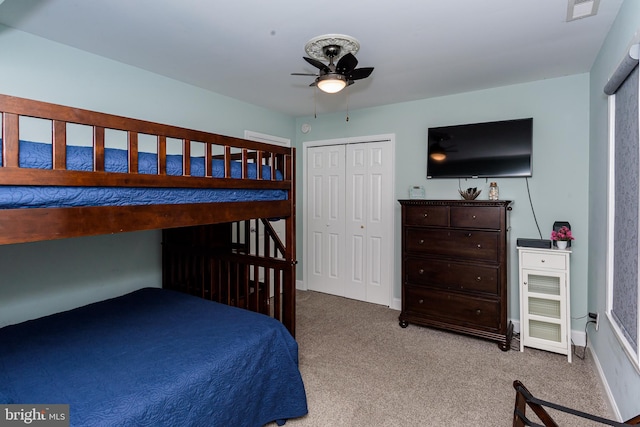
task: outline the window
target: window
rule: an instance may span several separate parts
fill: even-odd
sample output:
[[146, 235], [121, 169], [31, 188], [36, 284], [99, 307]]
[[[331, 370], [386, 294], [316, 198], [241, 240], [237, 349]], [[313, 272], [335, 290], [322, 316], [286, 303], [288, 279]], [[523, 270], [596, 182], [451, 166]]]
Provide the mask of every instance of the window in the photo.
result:
[[639, 45], [635, 43], [607, 84], [604, 91], [609, 97], [609, 194], [608, 206], [609, 212], [608, 237], [609, 241], [607, 287], [607, 314], [619, 340], [637, 368], [640, 368], [640, 341], [638, 337], [640, 322], [638, 307], [640, 296], [639, 276], [640, 246], [639, 232], [640, 218], [640, 169], [638, 55]]

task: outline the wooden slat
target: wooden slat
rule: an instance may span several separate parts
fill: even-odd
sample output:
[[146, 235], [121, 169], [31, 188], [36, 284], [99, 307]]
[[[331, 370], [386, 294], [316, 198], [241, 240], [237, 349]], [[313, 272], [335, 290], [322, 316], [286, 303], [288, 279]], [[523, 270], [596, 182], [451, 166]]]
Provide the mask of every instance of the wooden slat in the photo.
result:
[[277, 178], [276, 173], [276, 155], [273, 153], [269, 153], [269, 160], [270, 170], [271, 180], [275, 180]]
[[3, 167], [7, 168], [19, 167], [19, 119], [18, 115], [9, 113], [3, 113], [2, 130]]
[[53, 120], [53, 126], [52, 161], [52, 165], [53, 169], [60, 170], [66, 169], [66, 123], [58, 120]]
[[248, 150], [246, 149], [242, 149], [241, 152], [241, 160], [242, 170], [241, 175], [242, 179], [246, 179], [248, 176]]
[[166, 175], [166, 137], [162, 135], [158, 136], [157, 151], [158, 155], [157, 156], [157, 163], [158, 161], [157, 169], [159, 175]]
[[105, 171], [105, 130], [103, 127], [95, 126], [93, 128], [93, 165], [94, 171], [103, 172]]
[[226, 179], [231, 177], [231, 147], [227, 145], [227, 146], [224, 147], [224, 169]]
[[191, 162], [190, 164], [191, 156], [191, 141], [188, 139], [183, 139], [182, 146], [182, 154], [183, 172], [183, 176], [191, 176]]
[[206, 142], [205, 147], [205, 176], [209, 177], [213, 175], [212, 152], [212, 144]]
[[257, 151], [256, 156], [256, 166], [257, 170], [256, 171], [257, 175], [257, 179], [263, 179], [262, 169], [264, 152], [262, 151]]
[[131, 174], [138, 174], [138, 133], [130, 131], [128, 133], [128, 172]]

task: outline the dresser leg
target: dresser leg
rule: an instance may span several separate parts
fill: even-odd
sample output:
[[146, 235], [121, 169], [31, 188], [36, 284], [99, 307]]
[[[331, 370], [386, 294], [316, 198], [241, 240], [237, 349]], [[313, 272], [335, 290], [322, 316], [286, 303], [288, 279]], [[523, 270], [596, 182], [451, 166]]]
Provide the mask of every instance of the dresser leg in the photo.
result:
[[400, 327], [405, 328], [408, 326], [408, 321], [401, 319], [399, 322]]

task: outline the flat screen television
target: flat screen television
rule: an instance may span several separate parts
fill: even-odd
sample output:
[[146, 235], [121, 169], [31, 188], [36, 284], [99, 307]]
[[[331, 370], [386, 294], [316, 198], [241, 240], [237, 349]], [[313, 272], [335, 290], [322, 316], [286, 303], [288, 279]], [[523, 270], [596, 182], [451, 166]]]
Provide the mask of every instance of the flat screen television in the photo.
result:
[[428, 128], [428, 144], [427, 178], [524, 177], [532, 177], [532, 118], [519, 119]]

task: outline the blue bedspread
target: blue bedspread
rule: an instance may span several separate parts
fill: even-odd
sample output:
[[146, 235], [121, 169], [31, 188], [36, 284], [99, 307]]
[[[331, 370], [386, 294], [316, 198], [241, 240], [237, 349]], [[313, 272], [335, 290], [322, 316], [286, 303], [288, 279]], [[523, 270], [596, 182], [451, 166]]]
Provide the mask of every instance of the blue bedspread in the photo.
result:
[[167, 290], [147, 288], [123, 296], [39, 319], [0, 329], [0, 403], [69, 404], [71, 426], [261, 426], [272, 421], [299, 417], [307, 413], [306, 395], [298, 367], [298, 348], [296, 342], [280, 322], [263, 315]]
[[[214, 189], [156, 188], [67, 187], [49, 186], [0, 186], [0, 209], [44, 207], [107, 206], [223, 202], [271, 200], [283, 200], [287, 198], [286, 191], [280, 190]], [[25, 141], [20, 141], [19, 165], [23, 168], [52, 169], [52, 152], [50, 144]], [[67, 170], [89, 171], [93, 170], [93, 147], [67, 146]], [[127, 150], [105, 148], [105, 171], [126, 173], [128, 169]], [[141, 152], [138, 155], [138, 170], [140, 174], [157, 174], [157, 154]], [[167, 155], [167, 175], [182, 176], [182, 155]], [[191, 157], [191, 176], [204, 176], [205, 166], [203, 157]], [[224, 162], [220, 160], [213, 160], [212, 177], [224, 177]], [[235, 178], [241, 178], [241, 163], [231, 162], [231, 175]], [[256, 179], [257, 175], [255, 165], [249, 164], [248, 179]], [[270, 179], [271, 173], [270, 167], [262, 166], [262, 179]], [[0, 164], [2, 164], [2, 143], [0, 139]], [[282, 179], [282, 175], [278, 172], [275, 179]]]

